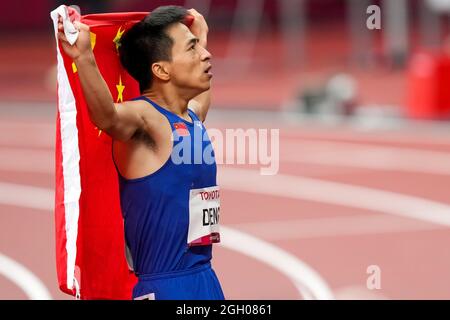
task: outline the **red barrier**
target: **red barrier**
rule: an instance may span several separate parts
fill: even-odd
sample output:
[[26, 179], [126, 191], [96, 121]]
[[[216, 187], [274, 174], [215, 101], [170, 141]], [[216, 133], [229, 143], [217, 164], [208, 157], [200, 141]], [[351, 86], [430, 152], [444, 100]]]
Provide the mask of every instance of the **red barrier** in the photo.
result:
[[416, 119], [433, 119], [437, 120], [450, 119], [450, 56], [443, 54], [420, 53], [413, 56], [410, 63], [408, 78], [408, 95], [407, 108], [406, 112], [408, 117]]

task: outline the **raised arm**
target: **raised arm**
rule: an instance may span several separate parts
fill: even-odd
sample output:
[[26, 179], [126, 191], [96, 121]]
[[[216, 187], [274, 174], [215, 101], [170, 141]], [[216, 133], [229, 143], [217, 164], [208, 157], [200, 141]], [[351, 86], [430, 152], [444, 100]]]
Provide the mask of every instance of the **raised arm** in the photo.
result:
[[[199, 12], [194, 9], [187, 10], [194, 18], [192, 25], [190, 27], [191, 32], [199, 39], [199, 44], [205, 48], [207, 48], [207, 37], [209, 29], [205, 19]], [[201, 121], [205, 121], [210, 106], [211, 100], [211, 88], [189, 101], [188, 107], [193, 111], [194, 111]]]
[[[58, 24], [58, 37], [61, 41], [61, 45], [64, 51], [74, 62], [77, 67], [79, 77], [84, 96], [86, 100], [91, 121], [99, 128], [115, 139], [125, 141], [131, 138], [138, 128], [143, 127], [144, 123], [138, 108], [131, 105], [115, 104], [107, 85], [99, 72], [90, 43], [90, 27], [76, 20], [72, 22], [79, 31], [79, 35], [77, 41], [72, 45], [69, 44], [64, 34], [62, 21], [61, 17]], [[70, 7], [72, 18], [76, 15]]]

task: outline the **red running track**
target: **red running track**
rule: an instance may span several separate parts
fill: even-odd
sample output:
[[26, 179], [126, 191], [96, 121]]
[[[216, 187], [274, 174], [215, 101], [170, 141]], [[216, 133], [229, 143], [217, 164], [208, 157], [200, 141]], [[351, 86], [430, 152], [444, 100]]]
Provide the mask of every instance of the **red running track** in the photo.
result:
[[[279, 174], [275, 176], [259, 176], [259, 165], [220, 165], [219, 180], [223, 190], [221, 223], [225, 226], [262, 240], [291, 255], [314, 270], [327, 285], [336, 299], [450, 299], [450, 293], [450, 231], [450, 139], [443, 129], [428, 126], [386, 130], [360, 130], [346, 126], [324, 127], [313, 124], [292, 124], [257, 121], [227, 121], [212, 117], [206, 126], [220, 128], [280, 128], [280, 157]], [[53, 190], [54, 117], [20, 117], [8, 116], [0, 118], [0, 254], [19, 263], [38, 278], [53, 299], [73, 299], [58, 291], [55, 268], [52, 195], [41, 190]], [[289, 260], [274, 258], [270, 265], [243, 253], [231, 250], [228, 246], [243, 247], [242, 238], [229, 237], [226, 245], [216, 245], [213, 263], [228, 299], [297, 299], [301, 298], [291, 274], [281, 273], [277, 267], [288, 267]], [[19, 283], [21, 272], [16, 272], [9, 278], [0, 272], [0, 299], [29, 299], [31, 294], [39, 291], [36, 286]], [[367, 289], [367, 268], [372, 265], [379, 266], [381, 289]], [[255, 248], [253, 253], [263, 255], [271, 252]], [[25, 189], [28, 185], [39, 189]]]

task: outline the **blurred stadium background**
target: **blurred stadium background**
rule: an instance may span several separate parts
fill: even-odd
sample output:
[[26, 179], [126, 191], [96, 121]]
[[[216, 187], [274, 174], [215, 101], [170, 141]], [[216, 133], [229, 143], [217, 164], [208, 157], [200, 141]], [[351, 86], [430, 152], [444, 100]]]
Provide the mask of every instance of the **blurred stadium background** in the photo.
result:
[[[152, 0], [80, 1], [19, 0], [1, 2], [0, 89], [0, 299], [24, 299], [35, 298], [72, 299], [58, 291], [55, 271], [53, 209], [54, 163], [53, 157], [56, 107], [55, 43], [49, 12], [61, 4], [77, 4], [83, 13], [149, 11], [160, 5], [175, 4], [196, 8], [206, 17], [210, 27], [209, 48], [213, 55], [213, 102], [207, 126], [217, 128], [280, 128], [280, 174], [273, 177], [258, 176], [254, 166], [222, 165], [224, 225], [261, 240], [257, 245], [267, 245], [267, 254], [274, 254], [270, 263], [243, 251], [264, 255], [264, 249], [249, 246], [239, 252], [228, 248], [240, 246], [236, 239], [243, 239], [230, 231], [230, 244], [216, 249], [214, 264], [229, 299], [302, 299], [301, 289], [306, 285], [313, 296], [320, 296], [322, 283], [336, 299], [450, 299], [450, 252], [446, 247], [450, 242], [450, 125], [450, 39], [449, 34], [450, 0], [211, 0], [161, 1]], [[370, 30], [366, 24], [370, 4], [381, 7], [381, 29]], [[367, 288], [370, 266], [376, 266], [381, 273], [381, 288]]]

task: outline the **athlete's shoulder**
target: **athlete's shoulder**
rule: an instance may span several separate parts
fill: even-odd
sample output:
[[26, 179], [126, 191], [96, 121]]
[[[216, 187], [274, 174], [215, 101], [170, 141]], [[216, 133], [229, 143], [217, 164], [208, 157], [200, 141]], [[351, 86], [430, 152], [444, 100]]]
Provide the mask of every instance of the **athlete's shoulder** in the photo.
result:
[[164, 123], [164, 115], [160, 112], [150, 103], [143, 99], [135, 99], [133, 100], [129, 100], [122, 103], [122, 107], [125, 109], [127, 108], [135, 111], [141, 116], [144, 121], [145, 125], [148, 130], [152, 128], [157, 129]]
[[144, 100], [140, 99], [136, 99], [132, 100], [128, 100], [121, 103], [116, 103], [116, 107], [118, 111], [122, 106], [123, 109], [127, 109], [131, 111], [138, 112], [141, 116], [147, 115], [154, 116], [158, 114], [160, 113], [154, 108], [154, 107]]
[[145, 107], [146, 103], [147, 104], [144, 100], [138, 99], [132, 99], [134, 100], [129, 100], [121, 102], [122, 103], [117, 103], [118, 106], [123, 106], [133, 108], [137, 108], [137, 109]]

